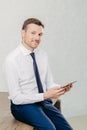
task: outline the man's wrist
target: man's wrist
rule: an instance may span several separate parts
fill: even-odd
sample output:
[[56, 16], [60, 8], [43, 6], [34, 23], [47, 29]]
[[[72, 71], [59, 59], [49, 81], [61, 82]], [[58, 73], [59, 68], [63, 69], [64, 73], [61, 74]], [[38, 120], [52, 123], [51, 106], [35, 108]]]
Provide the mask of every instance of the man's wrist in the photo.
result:
[[43, 94], [43, 98], [46, 99], [48, 99], [49, 98], [47, 92], [44, 92]]

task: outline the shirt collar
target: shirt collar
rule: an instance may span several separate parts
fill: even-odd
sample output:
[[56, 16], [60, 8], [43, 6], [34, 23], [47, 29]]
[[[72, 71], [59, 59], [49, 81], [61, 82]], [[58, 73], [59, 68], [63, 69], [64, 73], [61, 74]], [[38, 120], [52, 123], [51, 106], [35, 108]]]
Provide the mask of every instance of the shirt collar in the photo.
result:
[[[32, 51], [31, 51], [24, 47], [24, 46], [21, 42], [20, 46], [20, 50], [21, 49], [24, 55], [30, 55], [28, 54], [32, 53]], [[35, 52], [36, 52], [37, 49], [34, 49], [33, 52]]]

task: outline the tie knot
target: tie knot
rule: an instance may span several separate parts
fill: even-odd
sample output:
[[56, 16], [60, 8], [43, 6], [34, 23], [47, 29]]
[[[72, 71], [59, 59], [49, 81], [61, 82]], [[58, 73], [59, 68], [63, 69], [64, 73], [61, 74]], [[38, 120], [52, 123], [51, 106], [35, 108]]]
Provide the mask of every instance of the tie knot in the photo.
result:
[[29, 54], [31, 55], [34, 60], [35, 58], [35, 53], [33, 52]]

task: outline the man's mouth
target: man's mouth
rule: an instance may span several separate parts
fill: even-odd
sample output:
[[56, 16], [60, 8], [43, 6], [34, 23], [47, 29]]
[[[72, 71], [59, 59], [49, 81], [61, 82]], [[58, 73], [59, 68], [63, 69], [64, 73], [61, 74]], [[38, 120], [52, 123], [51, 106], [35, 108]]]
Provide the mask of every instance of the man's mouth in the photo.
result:
[[38, 45], [40, 43], [36, 41], [31, 42], [35, 45]]

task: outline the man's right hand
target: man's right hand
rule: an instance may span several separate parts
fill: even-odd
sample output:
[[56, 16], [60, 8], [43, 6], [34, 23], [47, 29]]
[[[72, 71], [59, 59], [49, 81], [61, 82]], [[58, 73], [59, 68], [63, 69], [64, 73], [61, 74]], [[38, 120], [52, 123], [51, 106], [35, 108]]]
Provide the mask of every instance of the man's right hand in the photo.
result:
[[52, 88], [51, 88], [43, 94], [44, 98], [44, 99], [53, 98], [54, 98], [54, 99], [59, 97], [65, 93], [65, 89], [64, 88], [54, 87]]

